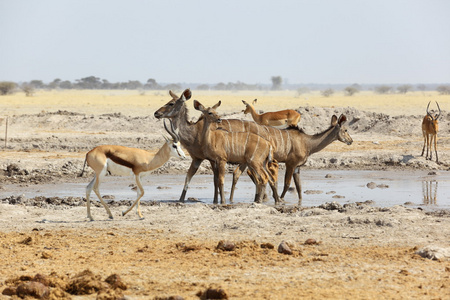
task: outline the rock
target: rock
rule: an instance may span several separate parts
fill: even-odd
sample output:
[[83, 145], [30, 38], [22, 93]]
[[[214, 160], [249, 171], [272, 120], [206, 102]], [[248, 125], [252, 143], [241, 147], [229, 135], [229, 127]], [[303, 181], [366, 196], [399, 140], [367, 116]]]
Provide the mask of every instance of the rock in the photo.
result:
[[127, 288], [127, 285], [122, 281], [121, 277], [117, 274], [113, 274], [111, 275], [105, 279], [105, 283], [106, 281], [113, 289], [117, 289], [118, 288], [124, 290], [128, 289]]
[[283, 241], [282, 241], [278, 247], [278, 252], [282, 254], [292, 255], [293, 253], [287, 242]]
[[31, 281], [29, 282], [21, 283], [17, 288], [17, 296], [21, 297], [22, 298], [29, 297], [33, 297], [39, 299], [43, 299], [48, 297], [49, 293], [49, 288], [43, 284], [39, 282], [35, 282]]
[[235, 250], [236, 245], [233, 243], [229, 241], [225, 241], [221, 240], [218, 244], [216, 248], [216, 249], [224, 251], [231, 251]]
[[340, 210], [344, 207], [342, 205], [334, 201], [332, 202], [328, 202], [320, 205], [319, 208], [321, 208], [327, 210]]
[[427, 246], [419, 250], [415, 253], [425, 258], [427, 258], [433, 260], [450, 260], [450, 248], [446, 248], [435, 246]]
[[375, 189], [377, 186], [375, 182], [368, 182], [366, 186], [370, 189]]
[[275, 246], [273, 244], [269, 243], [264, 243], [259, 246], [263, 249], [274, 249]]
[[209, 299], [228, 299], [228, 296], [224, 290], [220, 288], [208, 288], [206, 291], [197, 293], [197, 295], [200, 299], [204, 300]]
[[307, 239], [304, 243], [306, 245], [317, 245], [319, 244], [315, 239], [309, 238], [311, 239]]
[[17, 293], [17, 288], [15, 287], [7, 287], [2, 291], [2, 295], [11, 296], [16, 295]]

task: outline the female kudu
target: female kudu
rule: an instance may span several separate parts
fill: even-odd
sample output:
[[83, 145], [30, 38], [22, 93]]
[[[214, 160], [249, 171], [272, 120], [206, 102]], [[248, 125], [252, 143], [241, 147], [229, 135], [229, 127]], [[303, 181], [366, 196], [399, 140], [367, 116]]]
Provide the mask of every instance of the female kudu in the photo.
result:
[[195, 109], [201, 111], [204, 119], [204, 123], [201, 142], [205, 155], [215, 162], [216, 170], [214, 179], [217, 184], [222, 201], [225, 202], [224, 191], [223, 187], [226, 168], [226, 163], [244, 164], [248, 167], [256, 185], [255, 202], [261, 202], [265, 185], [269, 182], [272, 188], [275, 201], [278, 205], [279, 200], [277, 189], [275, 185], [276, 177], [278, 173], [277, 164], [273, 162], [273, 146], [271, 142], [256, 134], [249, 132], [230, 132], [220, 127], [222, 121], [216, 112], [216, 108], [220, 106], [220, 101], [212, 107], [206, 108], [198, 101], [194, 99], [194, 105]]

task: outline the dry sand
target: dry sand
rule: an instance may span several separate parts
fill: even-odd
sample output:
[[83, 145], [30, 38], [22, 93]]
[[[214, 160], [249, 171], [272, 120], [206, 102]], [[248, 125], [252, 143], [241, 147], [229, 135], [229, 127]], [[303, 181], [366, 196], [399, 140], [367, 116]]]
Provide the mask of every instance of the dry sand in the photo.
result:
[[[19, 188], [53, 182], [56, 188], [64, 188], [64, 182], [87, 182], [88, 178], [78, 178], [86, 151], [99, 144], [118, 144], [156, 151], [163, 142], [163, 125], [152, 116], [155, 110], [170, 99], [164, 92], [145, 95], [120, 94], [96, 91], [75, 93], [42, 92], [28, 99], [12, 96], [0, 98], [0, 114], [9, 115], [8, 146], [0, 155], [0, 188], [12, 194], [0, 203], [0, 283], [1, 299], [10, 299], [6, 294], [20, 293], [27, 288], [50, 293], [50, 298], [95, 299], [197, 299], [201, 298], [258, 299], [297, 299], [301, 298], [366, 299], [390, 298], [445, 299], [450, 298], [450, 211], [428, 211], [400, 206], [379, 208], [353, 203], [344, 206], [329, 204], [318, 207], [276, 207], [258, 204], [238, 204], [231, 206], [212, 206], [204, 204], [173, 204], [149, 202], [143, 208], [144, 220], [139, 220], [134, 212], [124, 217], [119, 214], [130, 203], [118, 201], [112, 208], [114, 220], [108, 220], [105, 210], [98, 205], [93, 210], [94, 222], [87, 222], [82, 190], [79, 198], [56, 198], [51, 194], [33, 200], [20, 197]], [[302, 113], [301, 127], [311, 134], [327, 128], [332, 114], [347, 114], [350, 133], [355, 142], [350, 147], [338, 142], [311, 157], [304, 169], [423, 170], [447, 172], [449, 165], [449, 98], [438, 98], [442, 111], [438, 146], [440, 165], [420, 157], [422, 145], [420, 126], [426, 104], [435, 96], [414, 94], [406, 97], [409, 104], [403, 115], [396, 106], [405, 101], [402, 97], [388, 99], [393, 107], [387, 110], [384, 97], [361, 96], [324, 99], [313, 95], [299, 98], [282, 94], [284, 100], [281, 104]], [[250, 119], [240, 113], [239, 100], [258, 98], [259, 108], [268, 111], [276, 108], [264, 104], [264, 100], [275, 98], [274, 94], [255, 95], [250, 92], [234, 95], [199, 94], [194, 91], [194, 98], [210, 105], [221, 98], [224, 117]], [[171, 160], [167, 165], [154, 173], [184, 174], [190, 163]], [[199, 172], [209, 174], [209, 167], [205, 162]], [[30, 280], [44, 282], [32, 286]]]

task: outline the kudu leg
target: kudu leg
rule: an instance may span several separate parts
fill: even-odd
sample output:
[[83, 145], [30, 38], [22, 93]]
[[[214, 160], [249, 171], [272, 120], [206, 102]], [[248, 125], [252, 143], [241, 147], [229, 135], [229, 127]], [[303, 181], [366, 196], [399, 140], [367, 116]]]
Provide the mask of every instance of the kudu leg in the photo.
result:
[[295, 168], [295, 173], [294, 171], [293, 177], [297, 192], [298, 196], [298, 200], [300, 206], [301, 205], [302, 199], [302, 190], [301, 186], [300, 171], [300, 166], [299, 166]]
[[427, 145], [427, 139], [426, 134], [424, 131], [423, 134], [424, 142], [422, 151], [421, 156], [423, 156], [425, 151], [425, 149]]
[[291, 179], [293, 176], [294, 172], [294, 168], [289, 166], [286, 166], [285, 178], [283, 191], [280, 197], [282, 199], [284, 199], [284, 197], [290, 186], [291, 180]]
[[200, 165], [203, 160], [199, 159], [193, 159], [189, 168], [186, 176], [185, 181], [184, 187], [181, 195], [179, 199], [179, 202], [184, 202], [185, 200], [186, 193], [189, 186], [190, 182], [192, 178], [196, 173]]
[[240, 176], [245, 170], [247, 167], [247, 165], [245, 164], [241, 164], [234, 170], [233, 175], [232, 185], [231, 188], [229, 202], [232, 203], [233, 203], [233, 199], [234, 195], [235, 187]]
[[226, 204], [226, 200], [224, 194], [224, 181], [226, 170], [226, 161], [221, 161], [217, 163], [217, 184], [219, 191], [221, 200], [221, 204]]

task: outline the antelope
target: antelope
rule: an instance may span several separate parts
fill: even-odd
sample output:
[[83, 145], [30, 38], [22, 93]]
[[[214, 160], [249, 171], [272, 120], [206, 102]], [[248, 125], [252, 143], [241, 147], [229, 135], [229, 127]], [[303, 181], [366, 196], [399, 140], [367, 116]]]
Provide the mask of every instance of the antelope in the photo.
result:
[[272, 173], [271, 168], [277, 168], [277, 164], [269, 166], [273, 160], [273, 144], [261, 136], [250, 132], [230, 132], [219, 127], [222, 121], [215, 110], [221, 105], [221, 101], [212, 107], [206, 108], [198, 101], [194, 99], [194, 108], [202, 113], [204, 121], [202, 136], [202, 147], [205, 155], [215, 162], [216, 169], [215, 180], [217, 184], [222, 201], [224, 203], [224, 191], [223, 187], [226, 168], [226, 163], [233, 163], [244, 164], [248, 167], [256, 185], [255, 202], [261, 202], [265, 185], [269, 182], [272, 188], [274, 195], [276, 204], [279, 203], [277, 188], [274, 184], [276, 181], [273, 176], [277, 173], [277, 169]]
[[111, 212], [101, 196], [99, 190], [101, 180], [107, 175], [116, 175], [121, 176], [134, 175], [137, 187], [137, 197], [133, 204], [126, 210], [122, 212], [122, 216], [126, 215], [137, 203], [137, 213], [140, 219], [144, 219], [140, 209], [140, 200], [144, 194], [144, 190], [141, 183], [141, 176], [148, 174], [151, 171], [160, 167], [169, 160], [171, 156], [177, 157], [184, 159], [185, 155], [180, 145], [179, 138], [171, 122], [171, 129], [167, 128], [165, 121], [164, 126], [166, 130], [170, 135], [171, 139], [165, 138], [166, 142], [155, 155], [142, 149], [132, 148], [116, 145], [105, 145], [97, 146], [86, 154], [82, 172], [78, 177], [82, 177], [85, 169], [86, 163], [92, 168], [95, 173], [94, 179], [90, 182], [86, 188], [87, 214], [87, 218], [93, 221], [90, 209], [90, 195], [93, 190], [109, 215], [109, 219], [113, 219]]
[[[441, 112], [439, 105], [436, 100], [437, 106], [440, 112], [434, 116], [429, 112], [429, 106], [431, 102], [430, 100], [427, 107], [427, 115], [423, 119], [422, 126], [422, 130], [424, 141], [423, 149], [421, 155], [423, 157], [426, 146], [426, 153], [425, 158], [431, 160], [432, 160], [432, 145], [434, 141], [434, 146], [436, 157], [436, 163], [438, 163], [438, 155], [436, 145], [437, 147], [437, 133], [439, 128], [438, 124], [438, 120], [440, 116]], [[430, 154], [428, 158], [428, 153]]]
[[[301, 184], [299, 176], [300, 172], [300, 166], [304, 165], [311, 154], [317, 153], [322, 150], [333, 142], [337, 140], [351, 146], [353, 141], [349, 134], [347, 129], [344, 125], [347, 120], [346, 115], [341, 115], [339, 118], [334, 114], [331, 119], [331, 124], [329, 128], [320, 133], [312, 135], [308, 135], [296, 126], [289, 127], [288, 129], [275, 131], [277, 129], [271, 129], [274, 133], [273, 138], [279, 133], [281, 137], [285, 136], [281, 140], [287, 142], [277, 142], [277, 151], [274, 152], [275, 159], [279, 162], [284, 162], [286, 167], [284, 186], [280, 199], [283, 201], [284, 197], [290, 186], [291, 178], [294, 178], [294, 181], [300, 202], [302, 198], [301, 191]], [[231, 200], [234, 193], [235, 185], [244, 169], [236, 168], [233, 174], [233, 182], [230, 194]], [[284, 149], [279, 149], [284, 145], [286, 145]], [[270, 127], [265, 128], [269, 129]]]
[[274, 127], [280, 129], [284, 129], [290, 126], [297, 126], [300, 120], [301, 116], [299, 113], [294, 110], [285, 110], [273, 112], [267, 112], [262, 114], [258, 114], [255, 110], [254, 106], [258, 100], [256, 99], [250, 104], [246, 102], [247, 101], [242, 100], [243, 104], [247, 107], [243, 110], [244, 114], [250, 113], [254, 121], [260, 125], [265, 125]]
[[[298, 142], [295, 141], [296, 130], [280, 130], [272, 127], [259, 125], [254, 122], [234, 119], [222, 119], [221, 127], [230, 132], [240, 132], [245, 131], [254, 133], [274, 142], [276, 146], [274, 149], [274, 158], [278, 163], [284, 162], [288, 171], [285, 174], [283, 196], [289, 188], [292, 176], [294, 178], [299, 200], [301, 200], [301, 187], [299, 177], [299, 166], [307, 160], [302, 157]], [[201, 133], [203, 126], [203, 117], [194, 123], [189, 121], [188, 112], [186, 105], [186, 101], [190, 99], [192, 95], [191, 90], [187, 89], [179, 97], [169, 90], [172, 99], [154, 113], [155, 118], [168, 118], [172, 120], [175, 128], [179, 130], [180, 141], [183, 147], [187, 149], [192, 158], [191, 165], [187, 173], [184, 186], [179, 201], [183, 203], [190, 182], [203, 160], [208, 159], [202, 151], [201, 138]], [[234, 170], [233, 177], [232, 189], [229, 202], [233, 201], [234, 188], [240, 175], [246, 168], [246, 164], [241, 164]], [[342, 141], [350, 145], [352, 141], [346, 129], [342, 126], [340, 134]], [[341, 115], [339, 123], [339, 127], [345, 123], [346, 117]], [[215, 181], [214, 203], [217, 203], [217, 186]], [[214, 162], [210, 160], [214, 170]], [[297, 140], [301, 140], [301, 136]]]

